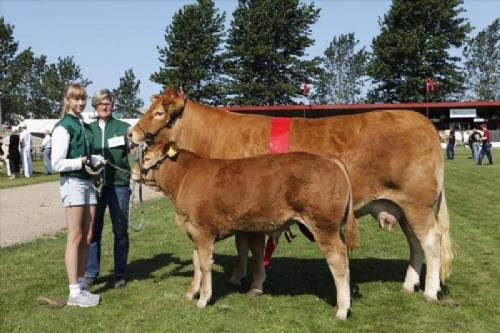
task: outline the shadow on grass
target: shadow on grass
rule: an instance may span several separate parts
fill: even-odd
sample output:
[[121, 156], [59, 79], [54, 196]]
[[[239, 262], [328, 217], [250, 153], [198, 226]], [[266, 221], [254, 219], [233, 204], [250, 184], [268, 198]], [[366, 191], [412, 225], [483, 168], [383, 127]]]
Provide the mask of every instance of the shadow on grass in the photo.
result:
[[[163, 254], [158, 254], [151, 258], [141, 259], [130, 262], [127, 266], [127, 281], [153, 279], [157, 282], [165, 279], [172, 275], [176, 276], [181, 275], [191, 276], [193, 272], [181, 273], [181, 272], [185, 267], [192, 264], [192, 260], [187, 260], [183, 261], [169, 253], [165, 253]], [[113, 288], [113, 274], [109, 274], [105, 276], [99, 277], [95, 284], [105, 283], [106, 284], [102, 287], [93, 292], [100, 293]], [[167, 273], [157, 277], [153, 275], [154, 272], [170, 265], [176, 265], [176, 267]]]
[[[265, 293], [269, 295], [284, 296], [307, 295], [314, 295], [332, 305], [336, 305], [336, 293], [333, 278], [324, 259], [274, 258], [266, 272], [267, 276], [265, 287]], [[408, 262], [404, 260], [368, 258], [350, 259], [351, 291], [353, 298], [361, 298], [359, 284], [379, 281], [384, 282], [403, 282]], [[143, 280], [154, 279], [155, 283], [167, 279], [171, 276], [191, 278], [193, 274], [191, 260], [182, 261], [170, 253], [165, 254], [158, 254], [151, 258], [136, 260], [130, 263], [127, 269], [128, 273], [127, 280]], [[246, 293], [250, 287], [251, 268], [252, 262], [249, 258], [249, 270], [247, 278], [240, 287], [235, 287], [227, 283], [233, 271], [234, 256], [214, 254], [214, 265], [221, 266], [223, 271], [212, 270], [213, 293], [212, 303], [234, 292]], [[112, 274], [97, 281], [99, 282], [108, 281], [107, 285], [96, 292], [101, 292], [111, 288]], [[166, 273], [159, 276], [152, 275], [156, 271], [169, 265], [175, 265]]]

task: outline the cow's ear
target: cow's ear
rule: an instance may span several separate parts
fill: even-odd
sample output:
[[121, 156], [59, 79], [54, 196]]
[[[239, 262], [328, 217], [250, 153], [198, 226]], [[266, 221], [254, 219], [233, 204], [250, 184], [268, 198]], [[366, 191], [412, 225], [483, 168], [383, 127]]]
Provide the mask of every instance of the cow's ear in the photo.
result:
[[156, 95], [151, 95], [150, 98], [150, 102], [153, 103], [157, 101], [161, 96], [162, 95], [158, 95], [158, 94]]

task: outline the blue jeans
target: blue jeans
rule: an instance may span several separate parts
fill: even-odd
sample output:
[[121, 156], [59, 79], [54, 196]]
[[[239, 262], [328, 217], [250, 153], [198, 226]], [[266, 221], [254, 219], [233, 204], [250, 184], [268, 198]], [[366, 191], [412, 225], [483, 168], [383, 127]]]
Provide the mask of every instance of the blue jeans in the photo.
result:
[[450, 144], [447, 144], [447, 148], [446, 151], [447, 155], [447, 159], [452, 160], [454, 159], [455, 153], [455, 149], [454, 145]]
[[46, 174], [50, 174], [52, 173], [51, 162], [51, 148], [45, 148], [43, 152], [43, 157], [44, 161], [45, 171]]
[[101, 242], [104, 218], [106, 207], [108, 207], [112, 224], [112, 228], [114, 236], [114, 276], [115, 280], [125, 278], [128, 253], [129, 251], [128, 221], [130, 190], [128, 186], [104, 186], [102, 194], [98, 199], [92, 241], [90, 245], [88, 261], [85, 275], [86, 277], [97, 278], [100, 271]]
[[477, 161], [479, 160], [480, 150], [481, 150], [481, 146], [478, 142], [474, 142], [472, 145], [473, 150], [474, 160]]
[[483, 145], [481, 149], [478, 161], [478, 164], [481, 165], [484, 157], [485, 154], [488, 158], [489, 164], [493, 164], [493, 160], [491, 150], [492, 144], [491, 143], [483, 144]]

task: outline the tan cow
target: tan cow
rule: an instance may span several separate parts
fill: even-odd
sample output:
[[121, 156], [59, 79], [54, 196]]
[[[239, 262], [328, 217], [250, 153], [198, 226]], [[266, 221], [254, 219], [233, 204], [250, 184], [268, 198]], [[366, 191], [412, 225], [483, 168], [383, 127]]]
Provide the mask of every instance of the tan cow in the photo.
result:
[[[228, 237], [237, 232], [258, 232], [268, 234], [287, 229], [291, 224], [301, 223], [313, 234], [322, 253], [326, 259], [334, 279], [337, 292], [337, 319], [346, 319], [350, 304], [349, 272], [347, 250], [341, 238], [341, 225], [346, 224], [346, 240], [347, 248], [353, 249], [357, 238], [357, 226], [352, 207], [352, 194], [348, 175], [342, 163], [333, 156], [328, 157], [302, 152], [228, 160], [203, 159], [187, 150], [172, 151], [171, 145], [160, 141], [145, 154], [142, 169], [149, 184], [152, 180], [168, 196], [175, 207], [177, 224], [195, 244], [193, 256], [194, 275], [187, 293], [189, 300], [199, 293], [198, 307], [204, 308], [212, 295], [211, 271], [213, 250], [215, 241]], [[133, 173], [135, 179], [139, 181], [137, 166]]]
[[[370, 214], [376, 218], [382, 226], [386, 224], [390, 226], [398, 221], [407, 238], [410, 249], [410, 260], [403, 286], [404, 291], [413, 292], [418, 283], [424, 258], [427, 264], [424, 296], [428, 300], [436, 300], [440, 285], [449, 275], [453, 255], [449, 233], [449, 220], [444, 191], [444, 163], [438, 135], [432, 123], [426, 117], [411, 111], [402, 110], [398, 111], [376, 111], [348, 116], [339, 116], [314, 119], [292, 118], [288, 137], [289, 151], [305, 151], [321, 154], [333, 154], [344, 162], [351, 178], [355, 213], [357, 217]], [[236, 114], [221, 109], [186, 100], [170, 87], [161, 95], [153, 96], [153, 102], [149, 109], [129, 133], [131, 141], [137, 143], [162, 139], [175, 142], [180, 148], [190, 150], [203, 157], [231, 159], [268, 154], [272, 117]], [[232, 282], [246, 274], [246, 257], [249, 246], [237, 235], [237, 248], [240, 259], [232, 278]], [[265, 278], [261, 276], [259, 280], [253, 281], [252, 288], [261, 288]], [[432, 210], [437, 205], [436, 214]]]

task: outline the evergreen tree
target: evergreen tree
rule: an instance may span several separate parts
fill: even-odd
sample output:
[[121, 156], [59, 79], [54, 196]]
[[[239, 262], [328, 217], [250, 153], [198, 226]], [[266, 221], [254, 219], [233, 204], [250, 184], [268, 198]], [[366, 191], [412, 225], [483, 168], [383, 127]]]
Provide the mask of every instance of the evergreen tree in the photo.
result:
[[489, 100], [500, 100], [500, 20], [498, 17], [493, 23], [480, 32], [476, 37], [471, 39], [464, 50], [466, 73], [466, 85], [468, 89], [468, 93], [467, 97], [470, 99]]
[[224, 95], [222, 75], [223, 71], [224, 57], [221, 51], [224, 34], [225, 13], [219, 14], [212, 0], [197, 0], [196, 4], [186, 5], [173, 16], [172, 23], [166, 28], [165, 40], [167, 45], [163, 48], [158, 48], [160, 55], [159, 59], [162, 64], [161, 68], [151, 76], [151, 80], [164, 86], [168, 85], [183, 86], [184, 91], [192, 98], [202, 102], [220, 104]]
[[417, 102], [425, 100], [425, 78], [432, 78], [439, 86], [430, 95], [430, 100], [456, 99], [462, 95], [464, 76], [458, 67], [460, 58], [449, 54], [450, 47], [458, 48], [462, 46], [471, 28], [466, 19], [458, 15], [465, 11], [461, 6], [464, 0], [394, 0], [390, 10], [379, 23], [381, 30], [381, 34], [374, 38], [372, 45], [373, 55], [369, 68], [369, 74], [373, 79], [375, 86], [369, 95], [373, 101], [394, 102]]
[[348, 103], [359, 103], [361, 100], [361, 96], [368, 59], [368, 53], [363, 46], [357, 53], [355, 49], [359, 42], [355, 37], [354, 32], [347, 35], [343, 34], [338, 37], [334, 37], [328, 48], [325, 51], [322, 60], [322, 72], [316, 85], [316, 92], [311, 98], [316, 102], [322, 104], [335, 103], [333, 104]]
[[134, 118], [142, 116], [141, 108], [145, 105], [143, 102], [138, 96], [140, 92], [140, 80], [136, 80], [134, 73], [132, 69], [125, 70], [124, 76], [120, 78], [120, 83], [118, 88], [113, 90], [113, 94], [115, 98], [114, 115], [118, 118]]
[[295, 98], [300, 96], [303, 82], [313, 83], [317, 76], [319, 59], [303, 60], [305, 49], [313, 44], [314, 40], [310, 37], [311, 33], [310, 26], [319, 19], [319, 9], [315, 8], [314, 4], [305, 5], [296, 0], [239, 0], [238, 6], [233, 15], [227, 43], [229, 62], [228, 60], [227, 73], [231, 80], [228, 86], [229, 104], [265, 105], [286, 104], [295, 104]]

